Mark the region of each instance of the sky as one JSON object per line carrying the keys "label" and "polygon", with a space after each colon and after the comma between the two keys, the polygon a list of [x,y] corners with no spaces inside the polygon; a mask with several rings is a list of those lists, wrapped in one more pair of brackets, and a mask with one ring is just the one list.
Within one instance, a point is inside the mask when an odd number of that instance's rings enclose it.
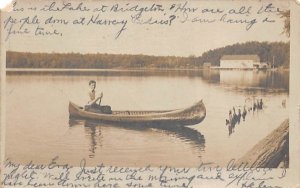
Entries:
{"label": "sky", "polygon": [[[275,23],[255,24],[246,32],[246,24],[231,24],[219,22],[209,24],[199,23],[178,23],[184,19],[183,13],[176,12],[176,16],[178,16],[171,26],[161,26],[156,24],[150,25],[143,25],[133,24],[128,19],[127,28],[116,40],[115,35],[122,26],[112,27],[95,25],[91,26],[76,26],[72,25],[64,26],[56,24],[48,25],[44,28],[51,30],[56,29],[62,33],[62,36],[45,37],[28,35],[17,35],[11,36],[5,44],[7,50],[26,52],[45,52],[49,53],[53,52],[60,53],[99,53],[122,54],[140,54],[162,56],[188,56],[192,55],[199,56],[204,52],[228,45],[250,41],[266,41],[270,42],[277,41],[283,41],[285,42],[289,40],[285,35],[281,34],[283,30],[283,20],[277,15],[269,13],[245,15],[239,16],[230,15],[230,17],[237,19],[253,19],[262,20],[266,17],[275,20]],[[194,1],[187,4],[191,7],[196,7],[200,10],[207,8],[223,8],[227,10],[243,6],[252,6],[252,10],[258,10],[260,6],[265,6],[270,3],[266,1],[259,2],[255,1],[248,1],[244,2],[240,1]],[[30,11],[19,13],[14,12],[4,13],[4,20],[11,16],[18,18],[29,16],[31,19],[34,15],[38,15],[42,21],[52,15],[57,18],[63,18],[67,20],[82,17],[90,18],[93,14],[95,16],[98,14],[88,13],[70,13],[70,11],[56,13],[50,12],[45,13]],[[100,17],[105,19],[114,18],[121,20],[130,17],[130,14],[120,13],[110,13],[108,14],[100,14]],[[204,16],[204,14],[194,13],[189,13],[189,19],[196,17],[214,19],[219,19],[221,15],[214,15]],[[273,5],[287,10],[289,5],[287,1],[272,1]],[[21,4],[18,2],[19,7],[26,7],[34,5],[41,6],[41,1],[33,3]],[[168,11],[166,16],[157,13],[150,15],[154,17],[169,18],[170,13]],[[162,3],[165,7],[169,7],[174,2],[170,1],[163,1]],[[101,6],[100,1],[89,4],[90,7]],[[149,5],[154,4],[150,1],[140,2],[140,5]],[[35,31],[36,24],[28,27]],[[144,14],[145,18],[151,16],[148,14]],[[175,1],[183,4],[186,1]],[[122,1],[124,6],[127,3]],[[107,5],[111,2],[105,2]]]}

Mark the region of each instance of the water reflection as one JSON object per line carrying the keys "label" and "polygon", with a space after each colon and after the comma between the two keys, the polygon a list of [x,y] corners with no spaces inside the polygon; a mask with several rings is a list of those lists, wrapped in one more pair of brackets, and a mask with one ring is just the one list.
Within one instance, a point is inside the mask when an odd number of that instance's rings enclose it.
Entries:
{"label": "water reflection", "polygon": [[[182,141],[191,145],[199,151],[204,153],[205,145],[205,138],[201,133],[194,129],[182,126],[154,126],[148,127],[150,126],[136,125],[128,125],[100,123],[96,121],[90,120],[73,119],[69,119],[69,127],[80,126],[84,126],[84,130],[87,136],[90,141],[90,145],[89,152],[90,150],[89,158],[95,158],[96,149],[102,147],[103,137],[102,128],[112,126],[118,129],[123,129],[137,131],[141,131],[150,133],[161,133],[168,136],[174,136]],[[198,156],[201,157],[201,155]]]}
{"label": "water reflection", "polygon": [[207,69],[209,70],[202,70],[202,74],[203,80],[209,83],[214,83],[219,84],[220,82],[220,71],[218,70],[213,70]]}
{"label": "water reflection", "polygon": [[251,71],[239,70],[241,71],[235,70],[237,71],[227,70],[220,70],[219,74],[220,76],[220,83],[226,85],[234,85],[239,87],[240,88],[248,88],[248,90],[262,89],[266,90],[267,89],[272,89],[276,91],[284,90],[288,91],[289,87],[289,72],[269,71],[257,71],[255,70]]}
{"label": "water reflection", "polygon": [[90,150],[89,148],[90,153],[89,157],[92,158],[95,156],[95,152],[98,146],[100,148],[102,147],[103,137],[101,129],[101,126],[96,126],[91,124],[85,123],[84,123],[86,135],[89,137],[90,137],[91,142],[90,143]]}

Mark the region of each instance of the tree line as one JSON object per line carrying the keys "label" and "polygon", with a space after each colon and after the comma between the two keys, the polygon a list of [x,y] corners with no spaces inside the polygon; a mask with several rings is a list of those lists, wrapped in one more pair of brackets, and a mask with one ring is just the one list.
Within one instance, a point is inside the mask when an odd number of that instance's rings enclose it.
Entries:
{"label": "tree line", "polygon": [[6,55],[6,68],[54,68],[77,69],[133,69],[148,68],[171,69],[191,69],[202,68],[204,62],[208,62],[212,64],[212,66],[219,66],[220,59],[223,55],[248,54],[255,54],[259,56],[262,62],[267,62],[272,63],[274,59],[275,66],[282,66],[289,67],[289,43],[279,42],[246,42],[248,43],[236,44],[208,51],[202,54],[202,56],[197,57],[192,55],[188,57],[166,56],[133,55],[125,54],[91,54],[69,53],[41,53],[19,52],[8,51]]}
{"label": "tree line", "polygon": [[289,58],[290,45],[288,41],[288,43],[280,42],[271,42],[273,43],[265,42],[254,42],[239,43],[232,45],[231,45],[213,50],[203,53],[201,57],[200,58],[200,62],[209,62],[213,64],[211,65],[218,66],[219,66],[220,62],[220,58],[224,55],[244,55],[246,54],[257,55],[260,57],[260,61],[272,64],[274,63],[275,67],[281,67],[279,66],[289,67],[290,56]]}

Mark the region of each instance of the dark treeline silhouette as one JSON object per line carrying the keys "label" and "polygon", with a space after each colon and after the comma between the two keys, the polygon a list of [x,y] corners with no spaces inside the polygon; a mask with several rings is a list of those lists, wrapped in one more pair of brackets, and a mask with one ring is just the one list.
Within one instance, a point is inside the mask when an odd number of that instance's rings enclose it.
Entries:
{"label": "dark treeline silhouette", "polygon": [[157,56],[137,55],[110,54],[90,54],[68,53],[67,54],[53,53],[49,54],[45,53],[14,52],[8,51],[7,54],[7,68],[66,68],[70,69],[74,68],[87,69],[91,68],[96,69],[111,69],[118,68],[122,69],[131,68],[163,68],[167,69],[178,68],[196,68],[200,66],[198,58],[192,56],[190,57],[177,57],[173,56],[161,57]]}
{"label": "dark treeline silhouette", "polygon": [[218,66],[220,62],[220,58],[224,55],[245,54],[256,54],[260,56],[262,62],[267,62],[272,63],[274,59],[275,67],[282,66],[289,67],[289,43],[277,42],[267,43],[269,42],[248,42],[241,44],[236,44],[220,48],[203,53],[202,56],[198,57],[192,55],[188,57],[164,56],[135,55],[119,54],[98,54],[62,53],[40,53],[16,52],[8,51],[6,55],[7,59],[7,68],[62,68],[71,69],[75,68],[86,69],[117,69],[115,68],[124,69],[154,68],[165,69],[189,69],[202,68],[203,63],[210,62],[214,66]]}

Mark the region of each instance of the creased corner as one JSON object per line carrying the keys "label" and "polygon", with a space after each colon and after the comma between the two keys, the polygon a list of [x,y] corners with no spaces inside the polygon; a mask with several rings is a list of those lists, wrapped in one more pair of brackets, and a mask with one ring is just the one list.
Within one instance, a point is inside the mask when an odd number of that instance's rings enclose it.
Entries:
{"label": "creased corner", "polygon": [[10,12],[12,10],[13,4],[13,0],[1,0],[0,3],[0,9],[1,11]]}

